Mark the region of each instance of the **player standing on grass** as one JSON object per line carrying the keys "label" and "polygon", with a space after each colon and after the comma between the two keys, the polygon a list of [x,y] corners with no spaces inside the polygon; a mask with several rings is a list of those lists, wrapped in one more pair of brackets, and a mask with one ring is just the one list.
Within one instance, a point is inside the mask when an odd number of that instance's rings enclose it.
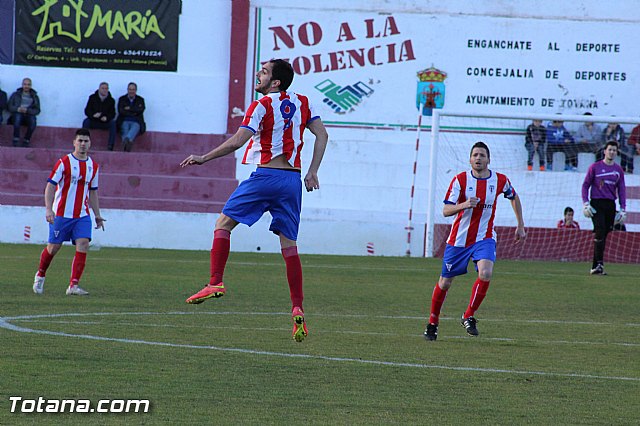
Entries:
{"label": "player standing on grass", "polygon": [[105,219],[101,217],[97,191],[98,187],[99,167],[87,154],[91,145],[90,132],[86,129],[78,129],[73,140],[74,152],[58,159],[48,179],[44,193],[46,212],[46,220],[49,224],[49,237],[47,246],[42,250],[39,266],[34,279],[33,290],[36,294],[44,293],[45,274],[51,262],[60,249],[64,241],[71,241],[76,247],[76,252],[72,264],[70,284],[66,291],[66,295],[88,295],[88,293],[78,285],[84,270],[87,252],[92,235],[92,229],[89,205],[95,214],[96,228],[104,228]]}
{"label": "player standing on grass", "polygon": [[473,287],[469,304],[461,319],[461,324],[470,336],[477,336],[476,318],[473,316],[485,297],[492,277],[494,263],[496,259],[496,233],[493,225],[498,197],[501,193],[510,200],[517,220],[515,235],[516,243],[526,238],[520,198],[505,175],[491,171],[488,167],[490,160],[489,147],[483,142],[478,142],[473,145],[470,155],[471,170],[457,174],[450,183],[444,202],[443,213],[445,217],[456,215],[447,242],[443,258],[442,271],[438,282],[433,290],[429,322],[424,333],[425,338],[430,341],[437,340],[440,310],[455,276],[466,274],[470,258],[475,262],[478,275]]}
{"label": "player standing on grass", "polygon": [[181,166],[198,165],[233,152],[241,147],[251,138],[243,158],[243,164],[256,164],[257,168],[248,179],[242,182],[229,198],[216,222],[210,258],[211,266],[209,284],[185,301],[191,304],[198,304],[210,298],[223,296],[226,291],[223,281],[223,275],[230,248],[230,232],[240,223],[250,226],[257,222],[266,211],[270,212],[272,219],[270,230],[279,236],[282,254],[284,258],[292,305],[293,338],[300,343],[308,334],[303,309],[303,282],[302,269],[296,243],[299,227],[302,189],[301,176],[301,150],[303,146],[303,133],[306,127],[316,136],[312,159],[304,181],[307,192],[320,188],[317,173],[327,144],[328,136],[322,121],[314,112],[307,97],[287,91],[294,77],[293,69],[289,63],[280,59],[268,61],[257,74],[256,91],[264,96],[251,104],[238,131],[221,145],[204,155],[191,155],[181,162]]}
{"label": "player standing on grass", "polygon": [[[582,186],[582,197],[584,205],[583,211],[585,216],[592,219],[594,227],[594,252],[592,266],[590,274],[595,275],[606,275],[604,268],[604,254],[607,234],[613,229],[614,223],[623,223],[625,218],[626,198],[626,189],[623,168],[615,162],[618,151],[618,142],[608,140],[603,151],[604,159],[592,164],[588,170]],[[615,201],[619,197],[620,212],[616,214]]]}

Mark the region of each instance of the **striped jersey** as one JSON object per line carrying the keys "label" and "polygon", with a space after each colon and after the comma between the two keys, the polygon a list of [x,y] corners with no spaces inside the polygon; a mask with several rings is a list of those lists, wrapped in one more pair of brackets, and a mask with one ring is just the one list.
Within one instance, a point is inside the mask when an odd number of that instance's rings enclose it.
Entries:
{"label": "striped jersey", "polygon": [[557,228],[560,229],[580,229],[578,222],[573,221],[570,225],[566,223],[564,219],[560,219],[557,224]]}
{"label": "striped jersey", "polygon": [[243,164],[266,164],[276,157],[284,154],[289,164],[296,168],[301,168],[301,152],[303,145],[303,134],[307,124],[320,117],[315,115],[307,97],[299,94],[282,91],[269,94],[252,102],[247,111],[241,126],[255,133],[245,151],[243,158]]}
{"label": "striped jersey", "polygon": [[494,221],[498,195],[503,194],[506,199],[514,200],[516,193],[509,180],[505,175],[491,171],[488,178],[475,178],[470,170],[460,173],[454,177],[450,184],[445,197],[444,204],[459,204],[471,197],[478,197],[479,201],[475,208],[462,210],[455,217],[448,239],[447,244],[458,247],[467,247],[477,242],[485,239],[492,238],[497,241],[497,237],[494,227]]}
{"label": "striped jersey", "polygon": [[98,175],[99,165],[89,157],[85,160],[79,160],[72,154],[68,154],[57,161],[47,181],[56,186],[53,206],[53,210],[56,216],[71,218],[78,218],[89,215],[89,206],[88,202],[89,190],[98,190]]}

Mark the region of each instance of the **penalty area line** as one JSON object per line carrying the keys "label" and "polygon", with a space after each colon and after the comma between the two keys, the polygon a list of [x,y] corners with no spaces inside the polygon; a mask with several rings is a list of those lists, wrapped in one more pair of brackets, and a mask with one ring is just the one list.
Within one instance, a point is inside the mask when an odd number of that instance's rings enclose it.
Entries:
{"label": "penalty area line", "polygon": [[104,337],[85,334],[76,334],[44,330],[40,330],[17,326],[8,322],[5,318],[0,317],[0,328],[22,333],[28,333],[55,336],[77,338],[99,341],[177,348],[208,350],[252,355],[311,360],[319,360],[332,362],[351,363],[380,366],[422,369],[433,369],[464,372],[505,374],[535,376],[600,380],[607,380],[640,382],[640,378],[632,377],[607,376],[573,373],[563,373],[486,368],[468,367],[462,367],[439,365],[362,359],[358,358],[336,357],[320,355],[302,354],[297,354],[237,348],[222,347],[209,345],[202,345],[182,344],[132,339]]}

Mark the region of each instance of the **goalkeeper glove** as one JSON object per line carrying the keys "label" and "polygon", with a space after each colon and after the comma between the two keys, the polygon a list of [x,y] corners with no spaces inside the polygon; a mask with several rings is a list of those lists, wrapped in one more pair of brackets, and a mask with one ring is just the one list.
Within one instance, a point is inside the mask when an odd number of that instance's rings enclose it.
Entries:
{"label": "goalkeeper glove", "polygon": [[623,210],[619,210],[621,211],[616,212],[614,223],[616,225],[623,223],[626,217],[626,212]]}
{"label": "goalkeeper glove", "polygon": [[583,206],[583,212],[584,216],[588,218],[592,218],[596,212],[595,208],[592,207],[589,202],[585,202]]}

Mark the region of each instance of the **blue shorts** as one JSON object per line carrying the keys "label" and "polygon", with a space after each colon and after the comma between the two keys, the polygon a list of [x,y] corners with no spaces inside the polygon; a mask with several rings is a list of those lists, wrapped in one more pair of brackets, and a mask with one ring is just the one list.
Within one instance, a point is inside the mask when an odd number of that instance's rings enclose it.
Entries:
{"label": "blue shorts", "polygon": [[66,241],[70,241],[74,244],[77,239],[82,238],[87,238],[91,241],[92,233],[92,228],[91,217],[89,215],[79,218],[67,218],[59,216],[56,216],[53,224],[49,224],[49,238],[48,242],[52,244],[61,244]]}
{"label": "blue shorts", "polygon": [[496,243],[494,239],[490,238],[475,243],[468,247],[456,247],[447,244],[444,252],[441,276],[447,278],[455,277],[456,276],[466,274],[469,260],[473,260],[475,264],[480,260],[489,260],[495,263],[496,257]]}
{"label": "blue shorts", "polygon": [[291,240],[297,240],[300,219],[302,190],[301,174],[296,171],[258,167],[247,180],[243,181],[233,193],[223,208],[222,213],[238,222],[251,226],[259,220],[265,212],[269,212],[273,218],[269,230],[278,235],[282,235]]}

